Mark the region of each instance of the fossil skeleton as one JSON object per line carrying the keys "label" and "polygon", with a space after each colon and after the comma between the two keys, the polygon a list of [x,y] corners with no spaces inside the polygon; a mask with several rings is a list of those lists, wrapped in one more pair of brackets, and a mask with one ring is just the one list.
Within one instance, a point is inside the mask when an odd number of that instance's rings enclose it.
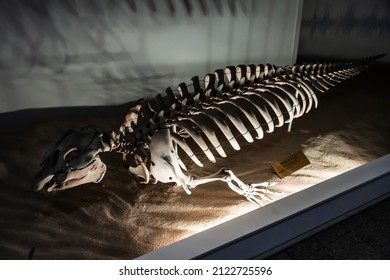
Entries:
{"label": "fossil skeleton", "polygon": [[[184,83],[179,84],[176,95],[171,88],[167,88],[164,95],[158,94],[153,101],[138,100],[129,111],[119,131],[109,134],[89,125],[79,131],[66,133],[43,160],[42,166],[33,183],[33,188],[38,191],[44,188],[49,192],[71,188],[82,184],[101,181],[106,171],[106,165],[100,160],[99,153],[106,152],[121,152],[126,167],[140,183],[171,182],[183,187],[188,195],[198,185],[214,181],[223,181],[235,192],[245,197],[251,202],[263,205],[263,201],[271,201],[267,194],[279,194],[269,189],[273,183],[245,184],[230,170],[225,168],[210,176],[198,178],[184,174],[187,170],[180,157],[187,154],[199,167],[204,166],[194,151],[196,147],[212,162],[216,162],[215,153],[222,157],[227,157],[223,145],[231,145],[234,150],[240,150],[236,135],[240,135],[248,142],[263,138],[265,133],[272,133],[275,127],[279,127],[307,113],[318,105],[317,93],[325,91],[346,79],[358,74],[372,61],[382,56],[373,56],[340,64],[309,64],[279,67],[270,64],[229,66],[206,75],[202,82],[198,76],[192,77],[192,89]],[[182,149],[184,155],[179,155],[176,145]]]}

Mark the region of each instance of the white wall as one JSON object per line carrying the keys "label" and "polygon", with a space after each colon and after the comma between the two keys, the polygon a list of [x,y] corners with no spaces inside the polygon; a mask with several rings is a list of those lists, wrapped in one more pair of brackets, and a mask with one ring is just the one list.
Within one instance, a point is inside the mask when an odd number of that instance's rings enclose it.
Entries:
{"label": "white wall", "polygon": [[352,58],[356,58],[385,53],[389,53],[386,57],[381,60],[390,62],[390,0],[350,0],[346,1],[330,0],[312,0],[304,2],[299,48],[299,54],[305,56],[332,57],[347,59]]}
{"label": "white wall", "polygon": [[296,58],[296,26],[300,21],[301,0],[232,0],[185,0],[71,1],[1,1],[0,6],[0,75],[0,113],[28,108],[87,105],[106,105],[119,104],[143,97],[152,97],[169,86],[174,86],[196,75],[202,75],[230,64],[255,63],[291,64]]}

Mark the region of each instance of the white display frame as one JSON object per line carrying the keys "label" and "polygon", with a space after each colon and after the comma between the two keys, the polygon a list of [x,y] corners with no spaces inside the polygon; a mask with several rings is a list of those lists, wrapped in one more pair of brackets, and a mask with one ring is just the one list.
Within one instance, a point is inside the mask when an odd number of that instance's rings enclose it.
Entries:
{"label": "white display frame", "polygon": [[390,196],[390,154],[387,155],[301,191],[291,195],[234,219],[152,252],[139,257],[138,259],[237,259],[262,259],[272,255],[338,222]]}

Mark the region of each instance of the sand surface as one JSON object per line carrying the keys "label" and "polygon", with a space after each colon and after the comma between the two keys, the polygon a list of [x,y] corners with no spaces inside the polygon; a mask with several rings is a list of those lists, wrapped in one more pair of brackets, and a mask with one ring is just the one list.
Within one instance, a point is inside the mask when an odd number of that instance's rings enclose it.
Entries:
{"label": "sand surface", "polygon": [[[39,167],[43,155],[69,128],[78,129],[90,123],[106,131],[116,130],[123,118],[116,112],[94,116],[93,107],[81,115],[54,120],[41,121],[0,134],[0,259],[131,259],[257,208],[232,191],[223,182],[199,186],[190,197],[180,188],[169,184],[141,185],[135,183],[122,165],[119,155],[106,153],[102,157],[108,168],[105,178],[98,184],[91,184],[61,192],[49,193],[44,192],[35,193],[30,188],[32,179]],[[202,157],[205,167],[201,170],[189,161],[184,161],[193,175],[207,175],[217,171],[222,167],[228,167],[245,182],[276,181],[280,183],[273,189],[283,192],[285,196],[316,184],[390,152],[390,103],[388,81],[390,67],[377,63],[360,75],[351,79],[319,97],[319,108],[294,121],[292,133],[288,133],[285,126],[250,145],[241,141],[242,150],[238,152],[227,150],[229,157],[225,159],[217,158],[217,164],[212,164]],[[278,178],[271,167],[271,163],[299,150],[303,151],[310,161],[309,165],[283,179]]]}

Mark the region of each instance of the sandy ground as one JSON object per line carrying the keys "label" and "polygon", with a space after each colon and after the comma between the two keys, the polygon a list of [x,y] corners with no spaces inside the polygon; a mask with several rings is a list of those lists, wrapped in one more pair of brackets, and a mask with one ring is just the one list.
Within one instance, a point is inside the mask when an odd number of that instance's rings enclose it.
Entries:
{"label": "sandy ground", "polygon": [[[90,123],[106,131],[116,129],[123,119],[117,112],[91,118],[86,111],[85,116],[71,117],[69,121],[61,120],[41,121],[10,132],[2,132],[0,142],[0,259],[131,259],[257,208],[233,192],[223,182],[199,186],[190,197],[180,188],[168,184],[138,185],[123,167],[119,155],[107,154],[102,157],[108,168],[105,178],[98,184],[90,184],[58,193],[32,192],[30,185],[44,153],[64,133],[71,128],[78,129]],[[390,102],[387,80],[390,74],[389,67],[378,64],[320,97],[319,108],[294,121],[292,133],[288,133],[285,126],[251,145],[241,141],[242,149],[239,153],[227,150],[230,155],[226,160],[218,158],[216,164],[209,163],[204,159],[205,167],[199,170],[190,161],[185,162],[194,175],[207,175],[225,167],[232,169],[245,182],[279,181],[275,189],[283,192],[285,196],[311,186],[390,152]],[[299,150],[303,150],[311,164],[283,179],[279,179],[272,169],[271,163]],[[89,110],[93,116],[93,107]]]}

